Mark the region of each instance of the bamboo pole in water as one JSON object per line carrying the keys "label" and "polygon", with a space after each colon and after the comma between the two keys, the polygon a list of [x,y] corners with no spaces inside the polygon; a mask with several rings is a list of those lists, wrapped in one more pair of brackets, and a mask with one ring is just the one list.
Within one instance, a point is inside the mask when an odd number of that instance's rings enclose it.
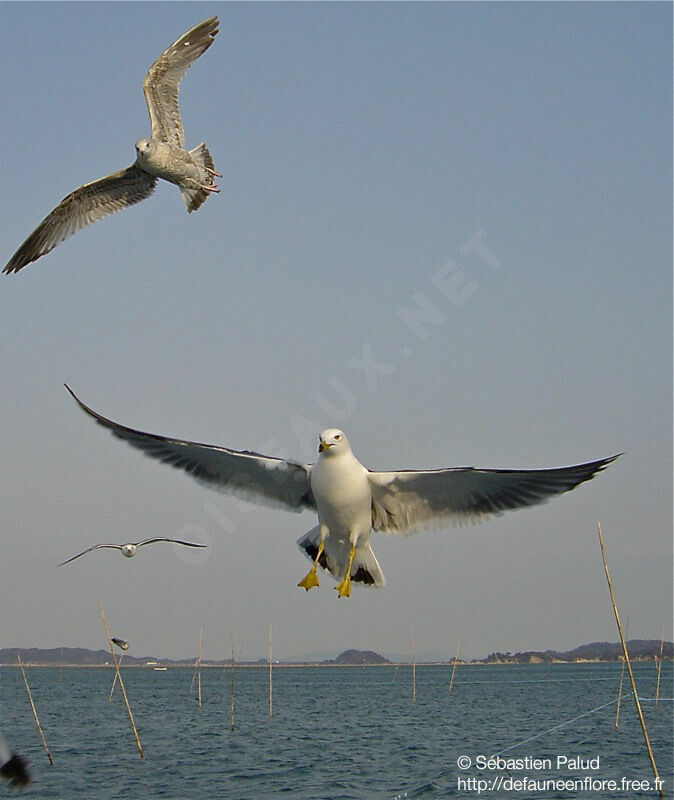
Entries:
{"label": "bamboo pole in water", "polygon": [[42,727],[40,722],[32,696],[23,665],[19,654],[17,652],[17,658],[29,699],[37,729],[39,733],[42,744],[48,758],[50,765],[54,763],[46,742]]}
{"label": "bamboo pole in water", "polygon": [[235,715],[235,708],[234,691],[235,687],[234,666],[234,645],[232,640],[231,657],[230,688],[230,730],[234,731]]}
{"label": "bamboo pole in water", "polygon": [[413,651],[412,676],[412,703],[416,705],[416,644],[414,632],[413,633],[413,639],[412,643]]}
{"label": "bamboo pole in water", "polygon": [[[112,684],[109,696],[109,701],[111,701],[117,681],[117,674],[115,671],[115,675],[113,679],[113,684]],[[123,652],[120,656],[119,660],[119,664],[121,667],[122,658],[123,660]]]}
{"label": "bamboo pole in water", "polygon": [[661,669],[663,656],[664,640],[664,625],[662,629],[660,652],[657,661],[657,676],[656,683],[655,702],[656,708],[659,702],[659,694],[661,674]]}
{"label": "bamboo pole in water", "polygon": [[197,702],[199,707],[202,708],[201,695],[201,667],[203,643],[203,628],[201,626],[198,653],[195,662],[194,669],[190,686],[190,694],[192,693],[195,681],[197,682]]}
{"label": "bamboo pole in water", "polygon": [[99,610],[108,643],[108,646],[112,657],[117,679],[119,683],[123,699],[125,705],[140,758],[143,759],[144,755],[133,717],[126,692],[119,669],[119,665],[115,656],[108,626],[101,601],[99,601]]}
{"label": "bamboo pole in water", "polygon": [[652,750],[634,679],[620,620],[607,563],[602,534],[601,525],[599,522],[597,526],[603,564],[614,614],[619,634],[626,666],[630,680],[632,692],[641,726],[646,747],[655,779],[656,786],[660,797],[664,797],[662,785],[662,781],[659,776]]}
{"label": "bamboo pole in water", "polygon": [[461,642],[459,641],[456,655],[454,661],[449,683],[448,690],[448,694],[451,694],[452,689],[454,684],[455,674],[461,649]]}
{"label": "bamboo pole in water", "polygon": [[203,647],[203,627],[201,627],[197,660],[197,704],[200,709],[202,706],[201,679],[201,667]]}
{"label": "bamboo pole in water", "polygon": [[[621,706],[622,691],[625,671],[625,661],[623,657],[622,663],[616,707],[616,714],[614,726],[617,731],[619,727],[619,721]],[[629,616],[626,620],[625,633],[626,643],[628,643]]]}
{"label": "bamboo pole in water", "polygon": [[269,629],[268,654],[269,664],[269,707],[268,711],[270,719],[272,716],[272,649],[272,626],[270,622]]}

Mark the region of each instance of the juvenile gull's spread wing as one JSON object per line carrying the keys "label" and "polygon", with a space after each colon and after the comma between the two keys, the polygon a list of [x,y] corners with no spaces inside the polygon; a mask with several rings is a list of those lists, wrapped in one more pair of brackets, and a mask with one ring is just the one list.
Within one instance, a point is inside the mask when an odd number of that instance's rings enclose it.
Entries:
{"label": "juvenile gull's spread wing", "polygon": [[81,408],[103,426],[109,429],[114,435],[158,460],[184,470],[198,480],[223,491],[238,493],[257,503],[281,507],[298,512],[306,508],[316,509],[309,482],[310,467],[247,451],[237,451],[222,447],[165,437],[135,430],[121,425],[103,417],[82,403],[66,384],[69,392]]}
{"label": "juvenile gull's spread wing", "polygon": [[554,496],[565,492],[590,479],[618,457],[618,455],[583,464],[559,468],[536,470],[514,470],[454,468],[425,471],[369,472],[373,498],[372,517],[374,529],[386,533],[408,534],[427,528],[471,523],[487,516],[500,514],[505,511],[539,504]]}
{"label": "juvenile gull's spread wing", "polygon": [[169,47],[164,52],[151,66],[143,82],[143,89],[150,117],[153,137],[182,148],[184,144],[184,133],[179,109],[178,94],[180,81],[191,64],[211,45],[218,30],[218,18],[214,16],[203,21],[192,28]]}
{"label": "juvenile gull's spread wing", "polygon": [[116,212],[143,200],[151,195],[155,187],[157,178],[145,172],[134,164],[127,168],[82,186],[69,194],[57,205],[27,238],[12,257],[3,270],[5,274],[17,272],[25,266],[49,252],[66,239],[88,225]]}

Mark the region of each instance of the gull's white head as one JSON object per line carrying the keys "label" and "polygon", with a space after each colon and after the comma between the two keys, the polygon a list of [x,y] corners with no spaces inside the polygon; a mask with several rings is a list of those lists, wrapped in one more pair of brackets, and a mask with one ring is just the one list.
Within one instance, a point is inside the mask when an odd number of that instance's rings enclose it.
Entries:
{"label": "gull's white head", "polygon": [[319,446],[318,450],[319,454],[333,454],[341,452],[350,452],[350,446],[346,436],[340,429],[326,429],[319,435]]}
{"label": "gull's white head", "polygon": [[129,543],[122,545],[120,549],[122,553],[125,557],[129,558],[133,557],[136,553],[137,549],[137,545]]}
{"label": "gull's white head", "polygon": [[143,138],[138,140],[135,144],[135,148],[137,153],[137,157],[141,159],[147,155],[148,155],[152,147],[152,141],[149,139]]}

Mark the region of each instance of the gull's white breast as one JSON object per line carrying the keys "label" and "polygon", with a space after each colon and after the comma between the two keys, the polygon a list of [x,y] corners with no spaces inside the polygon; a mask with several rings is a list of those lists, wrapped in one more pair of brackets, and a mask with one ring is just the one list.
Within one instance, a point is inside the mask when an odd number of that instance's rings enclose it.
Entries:
{"label": "gull's white breast", "polygon": [[369,535],[371,524],[371,493],[367,470],[349,453],[344,453],[321,458],[312,467],[310,478],[312,491],[316,500],[319,522],[329,528],[331,534],[339,536],[357,532],[359,536]]}

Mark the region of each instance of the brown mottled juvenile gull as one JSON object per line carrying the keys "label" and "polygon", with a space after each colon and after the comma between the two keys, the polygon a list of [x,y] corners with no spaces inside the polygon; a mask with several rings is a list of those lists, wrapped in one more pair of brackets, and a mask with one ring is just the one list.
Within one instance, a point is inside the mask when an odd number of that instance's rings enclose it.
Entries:
{"label": "brown mottled juvenile gull", "polygon": [[567,467],[537,470],[478,469],[470,467],[382,472],[370,471],[356,460],[344,432],[329,428],[320,434],[317,462],[309,466],[248,451],[241,451],[146,433],[113,422],[84,405],[66,384],[69,392],[82,409],[116,436],[160,461],[182,469],[201,482],[224,491],[237,492],[251,500],[299,512],[307,508],[316,512],[319,524],[298,540],[298,545],[313,562],[312,568],[298,585],[307,590],[318,585],[316,569],[319,565],[340,581],[336,588],[340,597],[349,596],[351,581],[377,587],[385,585],[384,577],[369,542],[372,530],[384,533],[408,534],[427,528],[473,523],[508,510],[536,505],[565,492],[592,478],[619,456]]}
{"label": "brown mottled juvenile gull", "polygon": [[14,273],[49,252],[70,236],[86,226],[149,197],[159,177],[179,186],[189,213],[200,207],[210,193],[219,191],[213,179],[217,176],[210,153],[203,143],[188,151],[184,149],[184,133],[179,111],[178,98],[179,83],[189,66],[211,45],[218,30],[218,18],[213,16],[196,25],[165,50],[150,68],[143,82],[143,89],[151,122],[151,138],[139,139],[135,145],[137,156],[133,165],[80,187],[65,197],[27,238],[2,271],[7,274]]}
{"label": "brown mottled juvenile gull", "polygon": [[154,537],[136,543],[116,544],[98,544],[83,551],[63,562],[57,566],[61,566],[71,562],[87,553],[97,549],[118,549],[125,557],[130,558],[136,554],[138,548],[142,546],[158,542],[171,542],[185,546],[190,547],[202,548],[208,546],[204,544],[189,542],[172,538],[162,537]]}

